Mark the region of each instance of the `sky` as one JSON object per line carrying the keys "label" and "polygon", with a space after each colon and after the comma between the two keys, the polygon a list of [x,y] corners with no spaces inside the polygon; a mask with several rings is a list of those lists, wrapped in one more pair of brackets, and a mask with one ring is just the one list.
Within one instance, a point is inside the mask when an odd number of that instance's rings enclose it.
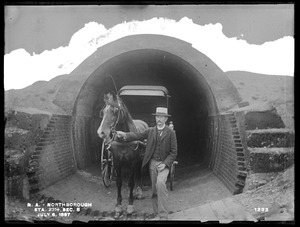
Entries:
{"label": "sky", "polygon": [[149,6],[145,5],[135,6],[28,6],[5,6],[5,45],[4,68],[4,90],[24,88],[39,80],[50,80],[59,75],[71,73],[80,63],[94,52],[101,46],[128,35],[139,34],[160,34],[177,38],[191,43],[193,47],[209,57],[225,72],[238,70],[264,74],[294,76],[294,6],[290,4],[283,4],[279,5],[189,5]]}

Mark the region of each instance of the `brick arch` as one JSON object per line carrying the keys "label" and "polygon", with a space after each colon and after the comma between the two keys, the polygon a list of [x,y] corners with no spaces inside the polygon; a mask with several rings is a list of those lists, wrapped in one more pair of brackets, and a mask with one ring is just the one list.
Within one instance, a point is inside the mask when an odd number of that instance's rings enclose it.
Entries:
{"label": "brick arch", "polygon": [[[95,134],[100,122],[94,115],[95,107],[99,101],[101,90],[106,88],[105,76],[112,71],[120,84],[126,79],[130,80],[132,71],[139,69],[127,66],[133,62],[140,61],[158,65],[166,58],[166,65],[176,67],[173,71],[169,69],[169,76],[174,73],[174,79],[184,83],[184,77],[189,77],[190,82],[186,82],[184,90],[189,90],[189,86],[193,87],[194,95],[200,97],[200,103],[193,105],[195,121],[199,120],[198,116],[206,115],[202,121],[206,134],[204,144],[201,148],[204,152],[205,159],[209,166],[229,190],[233,193],[241,192],[245,179],[245,147],[243,143],[243,120],[239,121],[243,117],[222,114],[237,105],[241,100],[239,93],[227,76],[212,60],[197,50],[193,48],[191,44],[175,38],[159,35],[134,35],[122,38],[100,47],[71,73],[69,79],[72,83],[72,89],[62,88],[65,95],[60,98],[56,99],[56,104],[60,105],[66,112],[73,116],[72,131],[73,151],[78,168],[82,169],[89,165],[99,155],[96,151],[101,147],[101,143]],[[163,77],[159,72],[163,66],[157,66],[156,73]],[[153,77],[149,76],[144,79],[150,79]],[[236,120],[236,124],[230,122]],[[200,149],[196,145],[194,149]],[[174,81],[169,78],[169,82]],[[206,107],[196,107],[203,105]],[[181,73],[176,74],[177,70]]]}
{"label": "brick arch", "polygon": [[[218,112],[226,111],[241,101],[240,95],[235,87],[229,79],[219,67],[210,59],[205,55],[193,48],[191,44],[175,38],[161,35],[133,35],[124,37],[100,47],[90,56],[79,65],[70,75],[70,80],[73,84],[72,91],[68,91],[69,100],[55,100],[66,112],[71,113],[76,110],[76,105],[75,103],[81,88],[86,81],[97,68],[108,60],[121,54],[136,50],[151,49],[164,51],[177,56],[193,66],[203,77],[208,85],[211,89],[217,104]],[[63,89],[67,89],[65,86]]]}

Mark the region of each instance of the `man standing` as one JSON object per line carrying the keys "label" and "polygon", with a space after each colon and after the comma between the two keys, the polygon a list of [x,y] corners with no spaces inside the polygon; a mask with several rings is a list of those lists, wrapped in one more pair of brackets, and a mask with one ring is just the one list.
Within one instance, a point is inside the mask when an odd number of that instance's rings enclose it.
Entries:
{"label": "man standing", "polygon": [[166,128],[166,122],[169,116],[167,108],[161,107],[156,107],[156,113],[152,114],[155,115],[157,125],[155,127],[151,127],[142,132],[132,132],[126,133],[121,131],[117,131],[117,136],[122,137],[126,141],[131,141],[147,139],[147,144],[145,154],[143,159],[142,168],[149,162],[149,168],[152,185],[152,204],[154,212],[158,216],[157,218],[164,220],[168,219],[168,204],[167,206],[168,191],[166,185],[167,178],[172,164],[175,160],[177,156],[177,141],[175,132],[167,126]]}

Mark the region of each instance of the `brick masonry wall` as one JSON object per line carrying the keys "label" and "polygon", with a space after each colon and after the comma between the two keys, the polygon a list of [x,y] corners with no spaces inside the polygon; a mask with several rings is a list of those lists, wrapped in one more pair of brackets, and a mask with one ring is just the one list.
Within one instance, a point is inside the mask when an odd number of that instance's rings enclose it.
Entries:
{"label": "brick masonry wall", "polygon": [[92,156],[94,161],[100,161],[101,151],[102,146],[102,142],[103,140],[98,137],[97,131],[100,126],[101,122],[102,119],[98,118],[91,118],[91,148],[90,146]]}
{"label": "brick masonry wall", "polygon": [[241,139],[242,144],[244,149],[245,161],[245,166],[246,168],[249,164],[250,160],[250,153],[248,147],[246,128],[247,127],[245,123],[246,121],[245,119],[246,117],[244,113],[245,112],[235,112],[235,116],[237,125],[239,131],[239,135]]}
{"label": "brick masonry wall", "polygon": [[237,114],[230,114],[226,115],[222,115],[214,117],[211,120],[212,124],[215,130],[213,134],[214,139],[211,145],[212,147],[212,152],[210,156],[210,166],[213,171],[229,190],[231,193],[236,194],[241,193],[243,189],[245,184],[246,174],[246,152],[245,148],[246,144],[244,143],[245,139],[243,125],[242,121],[240,122],[238,121],[242,119],[242,115]]}
{"label": "brick masonry wall", "polygon": [[90,117],[80,116],[76,116],[74,121],[76,121],[76,125],[74,122],[74,129],[72,130],[73,134],[74,148],[75,157],[78,169],[83,169],[91,163],[93,159],[90,152],[91,140],[91,131],[90,127],[91,125],[91,121]]}
{"label": "brick masonry wall", "polygon": [[75,157],[78,169],[83,169],[85,168],[94,162],[100,160],[101,149],[102,143],[102,139],[99,138],[97,134],[97,130],[101,123],[101,119],[97,118],[93,118],[85,116],[79,116],[77,115],[74,120],[77,124],[73,123],[74,127],[72,131],[73,135]]}
{"label": "brick masonry wall", "polygon": [[71,129],[72,121],[72,117],[65,115],[53,115],[48,124],[44,132],[33,153],[29,162],[29,167],[27,173],[29,181],[31,193],[41,190],[66,177],[76,172],[76,162],[75,164],[72,148]]}
{"label": "brick masonry wall", "polygon": [[210,117],[210,125],[208,135],[209,135],[207,145],[207,149],[212,151],[206,156],[206,157],[209,163],[209,167],[213,169],[215,165],[215,159],[217,152],[217,148],[218,142],[217,144],[218,138],[218,132],[219,118],[217,117]]}

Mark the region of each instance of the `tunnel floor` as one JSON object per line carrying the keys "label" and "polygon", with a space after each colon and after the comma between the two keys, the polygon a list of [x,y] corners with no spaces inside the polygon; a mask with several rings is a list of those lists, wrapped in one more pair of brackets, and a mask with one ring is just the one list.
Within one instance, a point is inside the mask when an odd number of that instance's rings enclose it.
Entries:
{"label": "tunnel floor", "polygon": [[[199,165],[182,166],[178,165],[175,176],[175,180],[173,186],[173,191],[169,191],[169,210],[172,212],[176,212],[201,205],[225,198],[232,196],[232,195],[223,184],[210,169],[198,164]],[[117,188],[114,180],[109,188],[105,188],[100,176],[100,163],[95,163],[88,168],[79,171],[73,175],[41,191],[43,195],[66,202],[87,202],[92,203],[92,209],[94,210],[113,212],[114,210],[117,198]],[[152,214],[150,181],[149,178],[143,181],[143,199],[134,201],[134,206],[137,213],[144,213]],[[129,189],[127,185],[127,178],[123,178],[122,196],[123,200],[122,204],[125,210],[128,202]]]}

